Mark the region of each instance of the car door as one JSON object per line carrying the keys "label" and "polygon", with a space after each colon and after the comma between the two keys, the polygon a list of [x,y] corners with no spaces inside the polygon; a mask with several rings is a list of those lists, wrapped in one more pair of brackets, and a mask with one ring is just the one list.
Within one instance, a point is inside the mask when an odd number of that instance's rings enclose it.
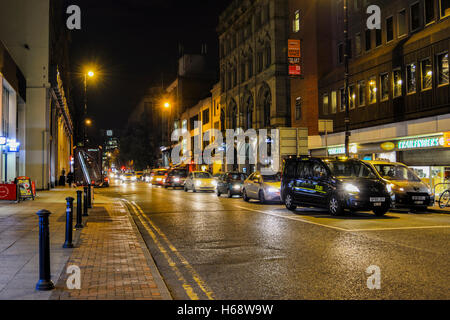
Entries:
{"label": "car door", "polygon": [[251,185],[251,195],[254,199],[258,199],[259,197],[259,191],[260,187],[262,184],[262,179],[260,174],[258,173],[253,177]]}
{"label": "car door", "polygon": [[309,204],[314,203],[314,197],[313,193],[315,193],[314,185],[312,179],[313,160],[307,160],[307,161],[303,161],[303,165],[301,169],[301,178],[297,181],[296,185],[297,191],[298,202],[303,203],[307,203]]}
{"label": "car door", "polygon": [[312,168],[311,183],[312,189],[311,194],[312,198],[311,199],[312,203],[320,205],[320,204],[327,203],[327,200],[329,188],[328,180],[329,176],[328,172],[324,165],[319,161],[314,161]]}
{"label": "car door", "polygon": [[225,180],[226,174],[221,174],[218,178],[218,185],[217,187],[220,193],[224,193],[226,192],[225,187]]}

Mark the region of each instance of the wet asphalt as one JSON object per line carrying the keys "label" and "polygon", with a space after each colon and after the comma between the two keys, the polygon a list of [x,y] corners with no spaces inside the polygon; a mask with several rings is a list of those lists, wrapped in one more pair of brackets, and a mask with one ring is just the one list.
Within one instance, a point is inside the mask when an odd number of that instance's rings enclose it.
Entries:
{"label": "wet asphalt", "polygon": [[[122,201],[129,209],[151,253],[160,272],[174,299],[366,299],[450,299],[450,266],[449,261],[450,215],[426,213],[390,212],[384,217],[377,217],[370,212],[349,213],[341,217],[332,217],[321,209],[300,208],[293,214],[280,204],[261,205],[256,200],[246,204],[241,198],[218,197],[213,193],[194,193],[151,186],[145,183],[126,184],[95,190],[117,202]],[[367,270],[371,265],[380,271],[380,289],[368,289],[368,281],[373,279]],[[369,281],[373,286],[377,281]]]}

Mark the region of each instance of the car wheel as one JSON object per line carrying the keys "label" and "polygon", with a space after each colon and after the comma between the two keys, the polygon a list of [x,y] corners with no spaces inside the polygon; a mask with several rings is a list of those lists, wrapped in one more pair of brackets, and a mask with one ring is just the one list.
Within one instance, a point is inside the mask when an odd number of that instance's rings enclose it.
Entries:
{"label": "car wheel", "polygon": [[184,192],[188,192],[188,190],[186,186],[184,186]]}
{"label": "car wheel", "polygon": [[373,212],[374,212],[376,216],[384,216],[388,211],[388,209],[382,209],[378,208],[380,209],[374,209]]}
{"label": "car wheel", "polygon": [[287,209],[291,211],[295,211],[297,207],[293,203],[293,198],[291,194],[287,194],[285,198],[285,205]]}
{"label": "car wheel", "polygon": [[249,198],[245,189],[243,191],[243,199],[245,202],[249,202],[250,199]]}
{"label": "car wheel", "polygon": [[329,213],[333,216],[338,216],[343,214],[343,207],[341,203],[335,194],[333,194],[330,198],[328,204],[328,209]]}
{"label": "car wheel", "polygon": [[227,194],[228,198],[232,198],[232,196],[231,189],[230,191],[229,189]]}
{"label": "car wheel", "polygon": [[220,192],[219,188],[217,188],[216,193],[219,198],[221,196],[221,192]]}
{"label": "car wheel", "polygon": [[438,204],[441,209],[445,208],[449,205],[450,201],[450,190],[447,190],[443,192],[439,198],[438,203]]}
{"label": "car wheel", "polygon": [[266,202],[265,198],[264,193],[261,189],[259,192],[259,200],[261,204],[264,204]]}
{"label": "car wheel", "polygon": [[195,189],[195,186],[192,191],[195,193],[198,191]]}

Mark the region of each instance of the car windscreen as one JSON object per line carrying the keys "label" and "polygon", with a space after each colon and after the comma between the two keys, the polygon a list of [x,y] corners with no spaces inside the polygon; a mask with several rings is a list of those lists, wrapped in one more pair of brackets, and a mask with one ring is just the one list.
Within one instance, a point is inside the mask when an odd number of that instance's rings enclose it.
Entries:
{"label": "car windscreen", "polygon": [[352,161],[329,161],[327,163],[329,167],[331,172],[335,177],[340,178],[376,178],[375,173],[366,165],[360,162]]}
{"label": "car windscreen", "polygon": [[212,177],[210,173],[204,172],[197,172],[199,173],[194,173],[194,178],[199,179],[211,179]]}
{"label": "car windscreen", "polygon": [[408,181],[417,182],[422,181],[415,174],[412,170],[405,166],[392,164],[375,164],[374,166],[379,173],[382,177],[389,180]]}
{"label": "car windscreen", "polygon": [[281,180],[281,175],[282,174],[278,173],[274,175],[263,175],[263,178],[264,182],[280,182]]}
{"label": "car windscreen", "polygon": [[185,170],[174,170],[168,175],[172,176],[183,177],[183,178],[187,177],[187,171]]}
{"label": "car windscreen", "polygon": [[154,174],[160,176],[165,175],[166,171],[165,170],[162,170],[158,171]]}
{"label": "car windscreen", "polygon": [[227,176],[228,179],[234,181],[244,181],[246,178],[244,174],[238,173],[229,173]]}

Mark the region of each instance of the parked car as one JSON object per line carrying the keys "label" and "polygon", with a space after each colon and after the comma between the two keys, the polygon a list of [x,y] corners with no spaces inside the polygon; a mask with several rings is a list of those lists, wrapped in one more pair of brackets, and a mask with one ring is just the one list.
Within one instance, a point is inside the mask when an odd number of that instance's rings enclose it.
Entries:
{"label": "parked car", "polygon": [[164,187],[167,188],[171,187],[174,188],[180,187],[183,188],[185,183],[185,181],[188,175],[188,169],[173,168],[168,171],[167,176],[164,183]]}
{"label": "parked car", "polygon": [[256,199],[260,201],[260,203],[265,203],[269,201],[280,201],[281,175],[282,174],[278,173],[273,175],[262,175],[258,170],[252,174],[245,180],[242,192],[243,196],[243,200],[248,202],[251,199]]}
{"label": "parked car", "polygon": [[429,186],[425,183],[409,168],[405,165],[401,163],[385,161],[366,161],[375,171],[380,179],[386,181],[390,186],[395,196],[393,207],[398,208],[408,208],[414,210],[424,210],[429,206],[433,206],[435,199],[433,192]]}
{"label": "parked car", "polygon": [[210,191],[214,192],[217,185],[217,183],[209,172],[197,171],[189,173],[189,174],[185,182],[184,189],[185,193],[192,189],[193,192],[202,191]]}
{"label": "parked car", "polygon": [[136,178],[138,181],[142,181],[143,173],[144,175],[143,171],[137,171],[135,172]]}
{"label": "parked car", "polygon": [[390,209],[393,196],[390,185],[381,180],[370,166],[358,159],[336,158],[323,158],[302,157],[287,159],[283,174],[281,192],[283,202],[289,210],[295,210],[297,206],[326,207],[332,216],[342,215],[345,209],[353,211],[372,211],[378,216],[382,216]]}
{"label": "parked car", "polygon": [[166,177],[166,173],[169,171],[166,169],[155,169],[154,171],[153,169],[150,179],[150,181],[152,185],[158,185],[163,186]]}
{"label": "parked car", "polygon": [[242,190],[246,176],[244,173],[234,172],[227,172],[229,173],[224,173],[217,177],[217,187],[216,192],[219,197],[223,194],[227,194],[228,198],[230,198],[234,195],[242,195]]}

